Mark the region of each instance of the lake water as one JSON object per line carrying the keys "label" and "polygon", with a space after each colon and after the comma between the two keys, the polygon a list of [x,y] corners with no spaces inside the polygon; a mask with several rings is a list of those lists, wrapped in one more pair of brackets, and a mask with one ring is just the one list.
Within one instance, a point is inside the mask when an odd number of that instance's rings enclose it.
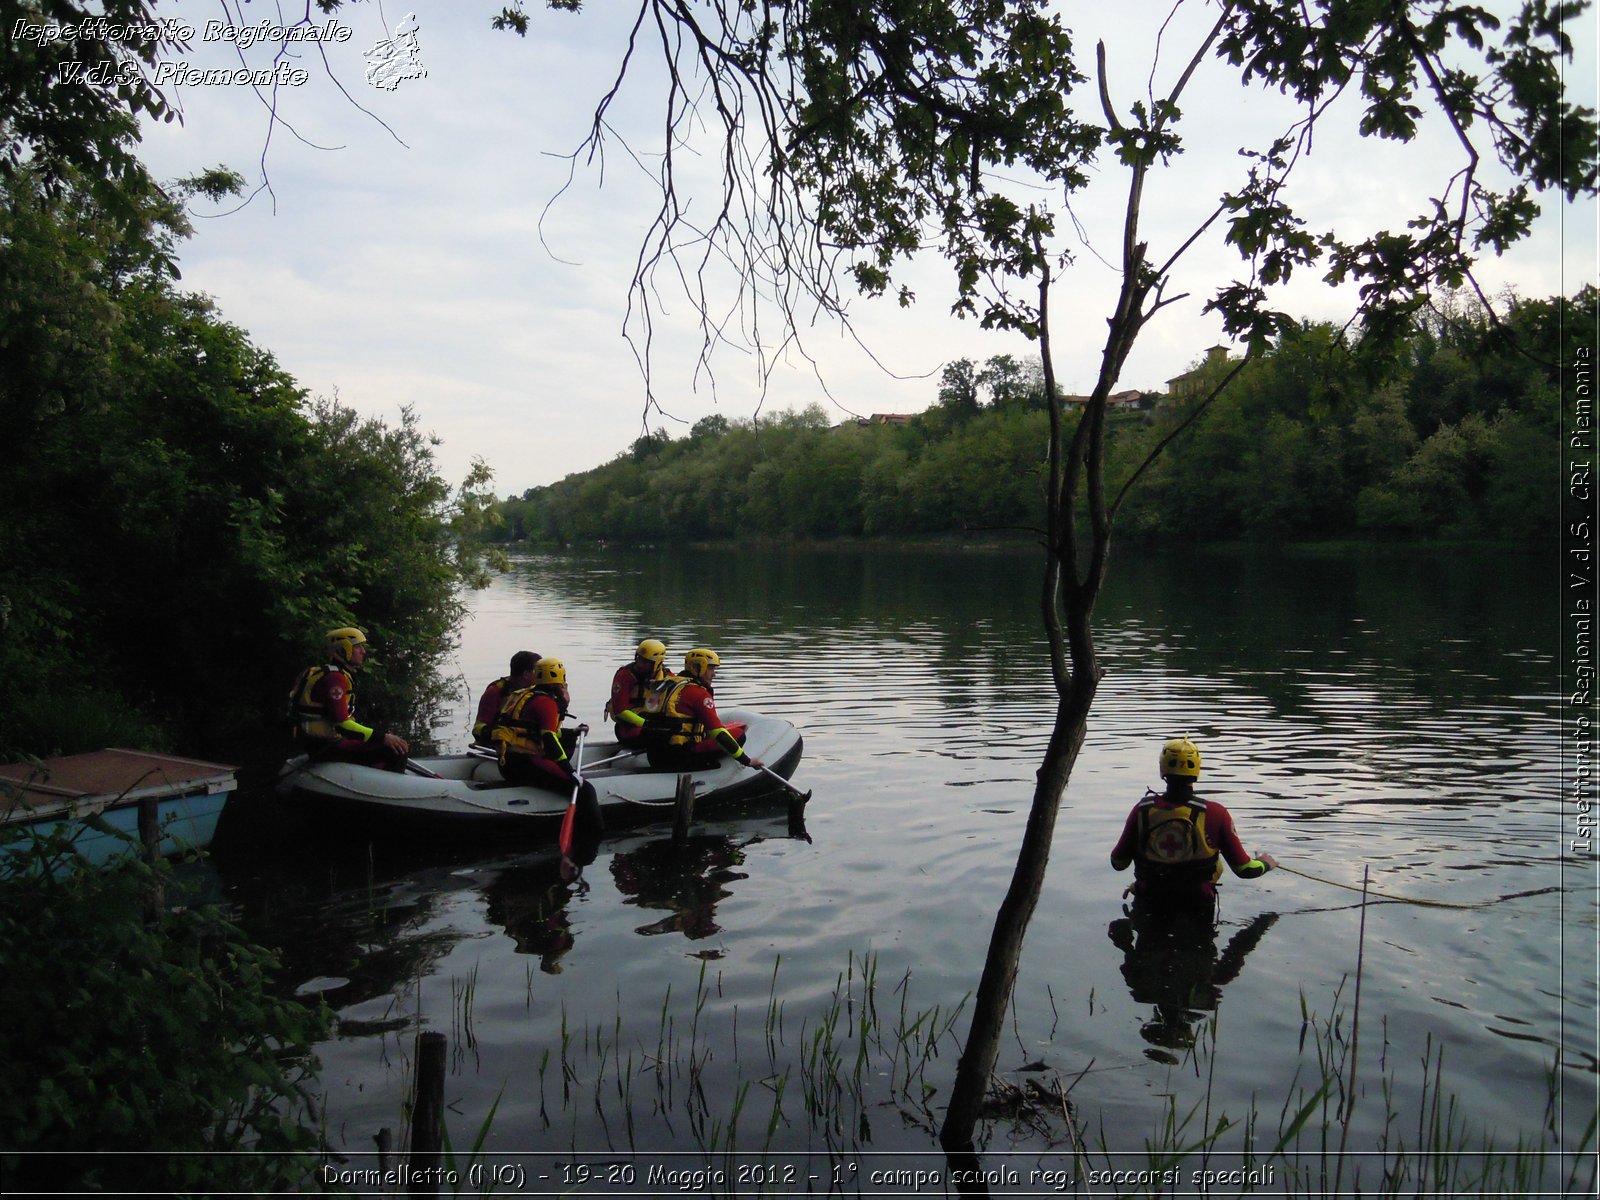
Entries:
{"label": "lake water", "polygon": [[[252,844],[219,846],[219,876],[254,933],[283,948],[291,987],[323,991],[339,1025],[319,1051],[329,1139],[363,1169],[380,1128],[401,1134],[420,1028],[450,1037],[446,1094],[450,1141],[463,1160],[492,1111],[480,1159],[505,1173],[502,1194],[680,1190],[929,1194],[952,1184],[933,1147],[997,906],[1008,883],[1054,707],[1038,620],[1036,552],[810,550],[613,552],[528,557],[474,600],[456,664],[474,696],[524,647],[566,661],[576,716],[598,727],[611,674],[642,636],[719,649],[718,703],[783,714],[804,731],[809,842],[787,836],[782,800],[700,824],[681,848],[662,824],[612,834],[574,882],[546,847],[404,848],[299,841],[293,857]],[[988,1124],[984,1164],[996,1193],[1057,1192],[1076,1135],[1102,1169],[1137,1168],[1170,1120],[1187,1143],[1225,1114],[1232,1124],[1210,1165],[1241,1165],[1244,1149],[1269,1150],[1315,1084],[1318,1045],[1348,1045],[1361,955],[1357,1088],[1346,1144],[1369,1189],[1383,1168],[1378,1151],[1416,1145],[1438,1101],[1469,1148],[1536,1146],[1556,1187],[1595,1110],[1595,865],[1564,858],[1553,565],[1541,559],[1430,554],[1145,556],[1117,558],[1095,619],[1106,674],[1058,824],[1048,881],[1029,933],[998,1069],[1046,1101]],[[1128,808],[1152,785],[1161,741],[1183,733],[1203,746],[1202,792],[1229,805],[1247,845],[1300,872],[1224,882],[1219,925],[1182,948],[1128,919],[1108,855]],[[1337,1095],[1313,1114],[1297,1143],[1306,1156],[1341,1139]],[[448,750],[465,747],[469,706],[438,734]],[[1363,871],[1375,893],[1465,907],[1378,901],[1360,909]],[[716,1149],[725,1178],[662,1175],[702,1166]],[[1048,1099],[1067,1087],[1075,1118],[1070,1130]],[[782,1161],[798,1176],[761,1177],[761,1164]],[[1078,1163],[1075,1188],[1105,1195]]]}

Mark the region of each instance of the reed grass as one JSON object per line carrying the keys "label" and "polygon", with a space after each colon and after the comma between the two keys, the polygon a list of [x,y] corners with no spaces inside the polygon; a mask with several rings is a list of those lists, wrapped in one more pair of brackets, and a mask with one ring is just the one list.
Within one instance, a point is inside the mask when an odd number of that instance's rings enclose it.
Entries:
{"label": "reed grass", "polygon": [[[781,960],[775,962],[757,1028],[740,1021],[737,1008],[713,1025],[707,1013],[721,994],[721,978],[702,961],[692,995],[676,1000],[670,983],[644,1034],[618,992],[615,1013],[576,1024],[562,1005],[558,1041],[543,1050],[538,1066],[539,1118],[545,1131],[577,1148],[641,1154],[665,1146],[694,1150],[731,1180],[734,1161],[802,1152],[842,1162],[873,1149],[884,1120],[900,1126],[888,1143],[903,1148],[907,1129],[916,1130],[934,1157],[943,1097],[960,1039],[956,1030],[966,1003],[917,1007],[909,968],[891,984],[881,980],[877,955],[851,952],[822,1005],[796,1019],[783,995]],[[1298,1063],[1279,1099],[1218,1097],[1215,1075],[1222,1015],[1214,1012],[1172,1070],[1204,1081],[1199,1097],[1182,1103],[1170,1088],[1134,1161],[1152,1183],[1090,1187],[1091,1171],[1129,1170],[1127,1146],[1113,1151],[1103,1123],[1093,1146],[1070,1094],[1090,1076],[1092,1062],[1070,1078],[997,1080],[985,1116],[984,1148],[1003,1144],[1066,1157],[1080,1193],[1129,1197],[1175,1194],[1174,1182],[1214,1168],[1257,1173],[1254,1180],[1207,1189],[1210,1195],[1485,1196],[1594,1195],[1597,1121],[1592,1119],[1578,1146],[1552,1152],[1559,1063],[1550,1068],[1550,1101],[1541,1126],[1507,1146],[1471,1131],[1446,1080],[1445,1048],[1429,1037],[1418,1065],[1416,1110],[1401,1112],[1398,1067],[1391,1059],[1387,1025],[1380,1022],[1376,1077],[1364,1093],[1355,1077],[1361,1034],[1359,1011],[1345,999],[1349,978],[1333,990],[1326,1012],[1301,991]],[[1349,1147],[1356,1108],[1377,1103],[1382,1113],[1364,1113],[1363,1128],[1379,1130],[1375,1143],[1354,1154]],[[473,979],[454,993],[461,1036],[470,1036]],[[551,1068],[559,1068],[559,1128],[553,1128]]]}

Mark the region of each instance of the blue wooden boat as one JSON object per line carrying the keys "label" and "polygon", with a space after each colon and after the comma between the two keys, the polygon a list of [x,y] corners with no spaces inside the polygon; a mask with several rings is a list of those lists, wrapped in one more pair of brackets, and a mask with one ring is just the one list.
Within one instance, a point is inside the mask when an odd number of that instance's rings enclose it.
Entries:
{"label": "blue wooden boat", "polygon": [[[228,795],[236,788],[236,767],[128,749],[107,749],[88,753],[0,767],[0,834],[31,830],[45,836],[64,825],[77,827],[73,843],[83,856],[99,866],[141,844],[140,813],[143,808],[147,833],[161,856],[209,846]],[[132,842],[82,823],[91,814],[99,816],[113,829],[130,837]]]}

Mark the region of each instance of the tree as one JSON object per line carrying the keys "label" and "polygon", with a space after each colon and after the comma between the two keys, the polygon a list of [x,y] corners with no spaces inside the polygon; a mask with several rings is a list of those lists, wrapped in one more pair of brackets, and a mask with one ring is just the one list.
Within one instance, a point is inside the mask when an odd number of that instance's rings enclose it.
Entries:
{"label": "tree", "polygon": [[[37,0],[6,6],[6,36],[0,66],[0,182],[14,181],[24,169],[55,195],[66,182],[83,181],[103,208],[133,229],[139,226],[138,200],[158,190],[133,151],[141,117],[171,122],[176,115],[152,80],[159,53],[171,44],[167,37],[151,38],[147,32],[162,28],[150,0],[103,0],[92,9],[79,3],[43,3]],[[64,77],[59,45],[70,27],[74,60],[83,64],[105,64],[111,68]]]}
{"label": "tree", "polygon": [[942,371],[938,395],[939,403],[953,411],[968,416],[975,415],[980,406],[977,375],[975,366],[971,360],[963,358],[946,364]]}
{"label": "tree", "polygon": [[1019,363],[1013,355],[1005,354],[990,358],[976,379],[988,391],[991,406],[1000,410],[1042,409],[1045,403],[1038,366],[1034,364],[1032,372],[1027,364]]}
{"label": "tree", "polygon": [[[175,239],[185,232],[179,208],[164,190],[130,197],[139,234],[70,176],[51,187],[35,173],[20,171],[0,180],[0,435],[17,456],[0,483],[0,752],[48,755],[122,743],[223,754],[258,750],[294,673],[330,626],[360,623],[380,646],[366,703],[399,719],[415,699],[424,707],[443,683],[437,669],[460,613],[459,584],[481,578],[478,556],[486,498],[481,470],[455,496],[433,468],[432,441],[408,412],[396,426],[359,417],[333,400],[311,401],[267,353],[219,316],[207,299],[178,292],[165,272]],[[198,690],[181,664],[226,656],[232,684]]]}
{"label": "tree", "polygon": [[[956,279],[956,310],[1037,341],[1049,424],[1042,606],[1058,706],[1012,882],[1001,904],[941,1140],[950,1151],[970,1150],[1027,924],[1039,897],[1057,810],[1082,743],[1100,674],[1091,624],[1118,507],[1148,460],[1112,495],[1105,481],[1106,401],[1143,326],[1180,297],[1167,294],[1180,259],[1217,222],[1247,267],[1207,303],[1254,354],[1292,324],[1271,305],[1271,289],[1320,261],[1329,282],[1360,285],[1362,348],[1372,356],[1389,350],[1434,289],[1470,284],[1476,254],[1499,251],[1528,232],[1541,188],[1573,197],[1595,191],[1595,114],[1565,100],[1556,63],[1572,52],[1565,28],[1583,5],[1526,0],[1506,27],[1484,8],[1443,0],[1377,5],[1226,0],[1196,40],[1144,98],[1119,108],[1103,43],[1094,56],[1100,117],[1084,118],[1075,97],[1089,75],[1067,28],[1037,0],[803,0],[777,6],[640,0],[636,37],[651,28],[666,68],[663,199],[632,285],[647,310],[656,269],[676,262],[674,237],[681,229],[768,287],[791,319],[799,296],[841,313],[841,283],[912,302],[898,271],[924,246],[937,246]],[[1426,118],[1443,122],[1460,146],[1459,166],[1404,229],[1310,232],[1293,207],[1289,183],[1312,138],[1346,110],[1362,135],[1411,142]],[[1151,174],[1181,153],[1182,101],[1196,73],[1209,64],[1294,102],[1285,128],[1243,153],[1244,173],[1187,237],[1158,252],[1140,228]],[[1056,235],[1069,198],[1089,185],[1097,155],[1115,159],[1127,184],[1118,266],[1122,276],[1091,397],[1070,429],[1058,397],[1050,336],[1050,289],[1065,259]],[[701,119],[722,139],[721,209],[692,226],[674,168]],[[586,149],[599,150],[632,54],[598,106]],[[1239,372],[1237,365],[1195,408],[1194,420]],[[520,3],[502,13],[503,24],[527,29]],[[705,309],[705,355],[722,332]],[[1037,190],[1007,188],[1005,175],[1026,175]],[[1510,180],[1500,191],[1487,182],[1494,163]]]}
{"label": "tree", "polygon": [[[1178,299],[1176,272],[1190,250],[1213,230],[1240,254],[1245,269],[1206,302],[1253,356],[1293,323],[1274,307],[1274,290],[1308,267],[1359,289],[1360,351],[1375,363],[1389,353],[1435,290],[1471,285],[1477,255],[1499,252],[1529,232],[1541,190],[1593,195],[1597,168],[1595,114],[1566,100],[1557,64],[1572,53],[1566,28],[1586,7],[1582,0],[1522,0],[1509,21],[1457,0],[1402,0],[1384,6],[1345,1],[1220,0],[1173,60],[1159,39],[1142,98],[1119,106],[1104,44],[1089,58],[1043,0],[794,0],[781,4],[639,0],[632,44],[573,159],[604,153],[609,111],[649,39],[662,61],[661,205],[644,238],[630,293],[650,409],[650,321],[670,280],[685,281],[702,319],[701,367],[730,336],[725,316],[759,293],[780,310],[787,346],[818,310],[845,318],[846,287],[913,303],[905,265],[929,247],[948,263],[957,312],[1037,342],[1048,427],[1041,605],[1058,705],[1011,884],[1000,907],[941,1139],[949,1150],[970,1149],[1025,931],[1041,889],[1057,810],[1082,743],[1101,672],[1090,619],[1106,573],[1113,523],[1128,490],[1187,422],[1170,431],[1117,490],[1106,484],[1106,403],[1143,328]],[[1438,124],[1459,149],[1455,168],[1399,227],[1311,231],[1290,185],[1313,146],[1338,121],[1368,137],[1408,143]],[[1184,232],[1158,248],[1143,229],[1148,185],[1183,152],[1184,102],[1202,70],[1284,100],[1291,110],[1261,141],[1238,148],[1241,173]],[[1107,178],[1125,186],[1119,244],[1110,257],[1119,274],[1093,390],[1073,422],[1061,406],[1052,353],[1050,305],[1077,194]],[[706,148],[723,173],[709,217],[696,210],[680,162]],[[738,281],[736,303],[709,304],[704,288],[725,269]],[[530,19],[519,0],[502,9],[495,23],[525,33]],[[1195,421],[1244,367],[1239,363],[1190,412]]]}

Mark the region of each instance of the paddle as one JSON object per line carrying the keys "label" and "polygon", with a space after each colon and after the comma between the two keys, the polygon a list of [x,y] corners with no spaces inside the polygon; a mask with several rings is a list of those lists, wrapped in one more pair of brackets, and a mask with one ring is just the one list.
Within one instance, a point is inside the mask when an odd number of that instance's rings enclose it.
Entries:
{"label": "paddle", "polygon": [[[812,795],[811,791],[802,791],[782,776],[764,765],[755,768],[770,776],[787,790],[804,801],[809,801]],[[756,766],[753,763],[745,765]]]}
{"label": "paddle", "polygon": [[586,729],[580,729],[573,758],[573,769],[575,783],[569,803],[563,818],[558,839],[559,850],[563,858],[570,858],[574,837],[577,799],[583,783],[581,772],[583,746]]}
{"label": "paddle", "polygon": [[417,762],[407,756],[404,763],[406,769],[412,772],[425,777],[435,779],[442,779],[444,777]]}
{"label": "paddle", "polygon": [[613,762],[625,757],[635,756],[644,752],[642,749],[629,749],[601,760],[588,764],[591,769]]}

